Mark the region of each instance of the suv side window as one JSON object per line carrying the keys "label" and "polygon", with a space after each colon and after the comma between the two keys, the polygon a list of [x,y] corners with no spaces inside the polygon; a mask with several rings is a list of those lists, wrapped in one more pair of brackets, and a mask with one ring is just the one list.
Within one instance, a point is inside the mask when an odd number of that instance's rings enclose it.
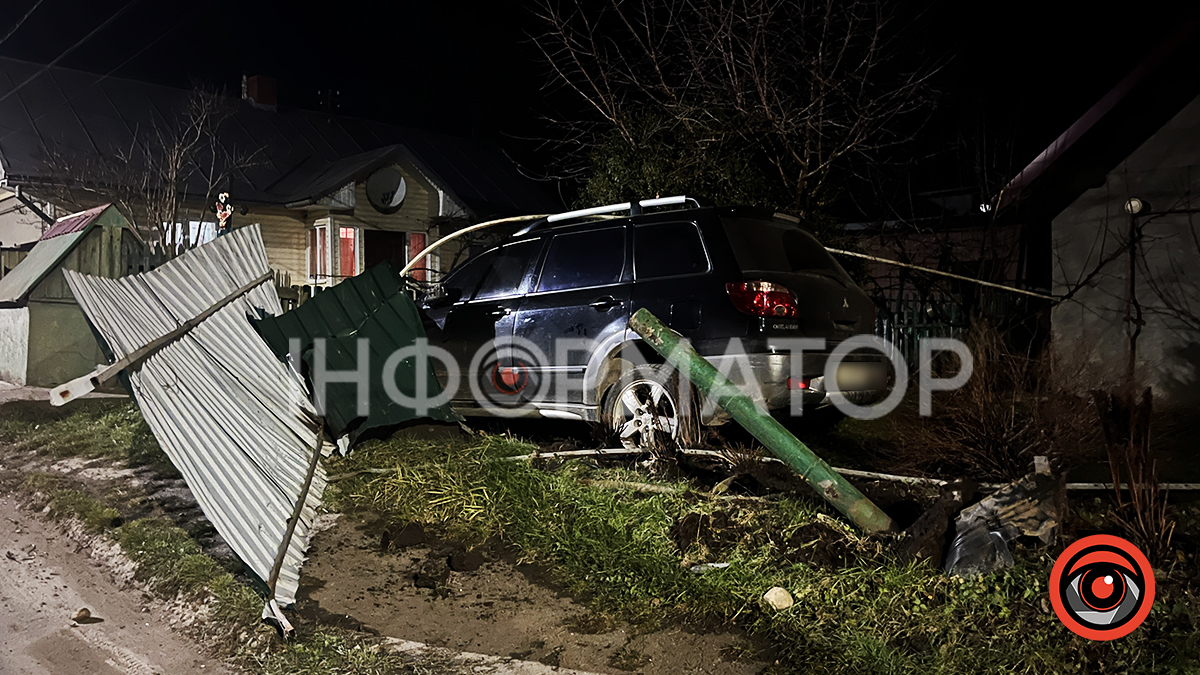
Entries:
{"label": "suv side window", "polygon": [[475,296],[476,300],[511,296],[520,293],[520,287],[531,259],[540,250],[541,240],[537,239],[512,244],[499,249]]}
{"label": "suv side window", "polygon": [[498,253],[499,249],[494,249],[478,255],[464,262],[449,273],[442,282],[442,287],[447,294],[453,289],[459,290],[461,300],[470,300],[483,276],[489,269],[493,260]]}
{"label": "suv side window", "polygon": [[541,274],[537,291],[549,291],[592,287],[613,284],[620,281],[625,261],[625,227],[618,227],[557,235],[552,239]]}
{"label": "suv side window", "polygon": [[706,273],[709,269],[709,261],[699,231],[694,223],[682,222],[637,226],[634,231],[634,261],[635,279],[642,280]]}

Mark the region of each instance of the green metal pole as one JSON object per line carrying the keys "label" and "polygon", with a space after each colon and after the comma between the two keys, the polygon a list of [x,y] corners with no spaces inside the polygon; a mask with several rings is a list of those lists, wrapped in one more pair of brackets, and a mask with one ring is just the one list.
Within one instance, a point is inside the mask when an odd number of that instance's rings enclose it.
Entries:
{"label": "green metal pole", "polygon": [[888,516],[744,393],[690,346],[680,335],[664,325],[645,308],[637,310],[628,325],[705,395],[726,411],[747,430],[795,471],[819,494],[861,529],[868,532],[885,532],[893,529],[893,523]]}

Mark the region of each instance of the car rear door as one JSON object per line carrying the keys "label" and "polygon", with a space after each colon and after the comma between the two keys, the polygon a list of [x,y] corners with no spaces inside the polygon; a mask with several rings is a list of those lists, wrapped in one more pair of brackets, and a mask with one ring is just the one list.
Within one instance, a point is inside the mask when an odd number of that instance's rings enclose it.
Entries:
{"label": "car rear door", "polygon": [[[689,221],[639,224],[633,228],[633,250],[635,283],[632,311],[645,308],[673,329],[690,339],[695,340],[706,314],[712,310],[706,304],[711,304],[713,298],[723,299],[724,289],[723,282],[712,275],[712,263],[697,224]],[[631,339],[637,339],[631,330],[627,335]],[[703,354],[705,345],[695,345]]]}
{"label": "car rear door", "polygon": [[533,289],[522,299],[514,334],[539,353],[530,362],[535,400],[570,405],[583,404],[583,378],[591,356],[598,351],[604,352],[623,341],[630,314],[631,272],[629,264],[627,227],[620,226],[578,230],[553,234],[548,243],[544,261]]}

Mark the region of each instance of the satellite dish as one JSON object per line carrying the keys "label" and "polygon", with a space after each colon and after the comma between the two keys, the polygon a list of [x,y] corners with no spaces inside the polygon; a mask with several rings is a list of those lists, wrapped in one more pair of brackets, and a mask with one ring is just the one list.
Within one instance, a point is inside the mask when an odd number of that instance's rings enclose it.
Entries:
{"label": "satellite dish", "polygon": [[400,172],[395,168],[390,166],[377,169],[367,178],[365,187],[368,200],[373,208],[381,213],[388,214],[394,213],[399,210],[406,195],[406,183]]}

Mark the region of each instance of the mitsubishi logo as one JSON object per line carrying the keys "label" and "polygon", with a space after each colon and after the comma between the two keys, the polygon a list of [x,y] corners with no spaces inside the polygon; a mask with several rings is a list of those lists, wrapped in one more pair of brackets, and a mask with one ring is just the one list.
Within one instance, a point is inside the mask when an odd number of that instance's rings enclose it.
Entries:
{"label": "mitsubishi logo", "polygon": [[844,297],[843,300],[843,308],[845,309],[849,309],[848,299]]}

